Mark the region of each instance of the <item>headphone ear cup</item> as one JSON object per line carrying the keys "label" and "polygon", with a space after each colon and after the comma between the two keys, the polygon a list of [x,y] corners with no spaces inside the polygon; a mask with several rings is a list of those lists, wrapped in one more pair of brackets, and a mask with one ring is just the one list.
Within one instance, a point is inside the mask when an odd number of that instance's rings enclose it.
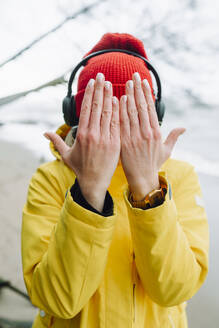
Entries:
{"label": "headphone ear cup", "polygon": [[70,117],[69,113],[71,109],[71,97],[66,96],[63,100],[62,105],[62,109],[65,123],[68,125],[70,125],[69,118]]}
{"label": "headphone ear cup", "polygon": [[62,107],[64,119],[66,124],[70,126],[78,125],[78,119],[76,115],[76,106],[74,96],[68,97],[70,96],[66,96],[63,100]]}
{"label": "headphone ear cup", "polygon": [[75,126],[79,124],[79,119],[76,114],[76,102],[74,96],[72,96],[71,99],[71,107],[70,116],[69,120],[71,124],[71,126]]}
{"label": "headphone ear cup", "polygon": [[78,125],[79,121],[79,117],[78,119],[76,112],[77,114],[76,107],[76,103],[75,98],[73,95],[71,98],[71,114],[70,118],[71,126],[73,126]]}
{"label": "headphone ear cup", "polygon": [[161,125],[162,123],[165,111],[165,104],[161,101],[156,100],[156,101],[155,105],[158,118],[159,124]]}

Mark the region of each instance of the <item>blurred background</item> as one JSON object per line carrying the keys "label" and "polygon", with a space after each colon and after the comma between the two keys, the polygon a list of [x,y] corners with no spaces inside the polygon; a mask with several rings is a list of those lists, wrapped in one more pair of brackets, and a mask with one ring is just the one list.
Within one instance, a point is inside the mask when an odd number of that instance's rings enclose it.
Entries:
{"label": "blurred background", "polygon": [[[19,0],[0,1],[0,38],[1,42],[0,61],[0,221],[0,279],[8,281],[25,292],[21,268],[20,243],[21,213],[26,197],[29,180],[40,163],[53,159],[48,146],[48,141],[43,136],[44,131],[55,131],[64,121],[62,115],[62,101],[66,94],[68,78],[72,70],[81,59],[106,32],[130,33],[143,41],[149,59],[160,75],[163,91],[163,99],[166,105],[166,111],[162,131],[164,138],[173,127],[182,126],[186,128],[186,133],[179,138],[172,157],[188,161],[195,166],[202,187],[210,229],[210,270],[206,282],[200,290],[188,303],[187,311],[189,320],[189,327],[195,328],[210,327],[219,327],[219,301],[217,279],[219,272],[219,265],[217,253],[219,249],[218,229],[219,225],[218,187],[219,183],[219,137],[218,126],[219,114],[218,110],[219,100],[218,54],[219,50],[218,34],[219,22],[218,17],[219,3],[215,0],[171,0],[167,2],[160,0],[149,1],[145,0],[86,0],[82,1],[58,0]],[[26,301],[5,287],[0,289],[0,318],[31,320],[37,311]],[[73,86],[73,94],[76,89],[77,78]]]}

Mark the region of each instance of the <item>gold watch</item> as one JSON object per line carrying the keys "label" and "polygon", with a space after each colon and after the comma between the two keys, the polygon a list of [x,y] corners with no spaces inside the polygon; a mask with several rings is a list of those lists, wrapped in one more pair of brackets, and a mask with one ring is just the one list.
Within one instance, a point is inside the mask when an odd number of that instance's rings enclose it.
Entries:
{"label": "gold watch", "polygon": [[129,200],[133,207],[144,209],[152,208],[162,204],[164,202],[166,193],[167,191],[166,184],[160,178],[160,189],[156,189],[147,194],[143,200],[137,201],[133,200],[132,192],[131,194],[130,192],[129,199]]}

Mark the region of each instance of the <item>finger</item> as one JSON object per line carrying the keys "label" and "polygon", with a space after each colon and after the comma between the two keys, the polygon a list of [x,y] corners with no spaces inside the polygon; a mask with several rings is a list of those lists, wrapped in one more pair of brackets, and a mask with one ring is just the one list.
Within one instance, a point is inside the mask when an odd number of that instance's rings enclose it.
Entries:
{"label": "finger", "polygon": [[44,136],[48,139],[53,143],[56,150],[60,153],[61,157],[63,157],[63,154],[67,152],[70,148],[70,147],[66,145],[66,144],[62,139],[60,136],[55,133],[51,132],[46,132],[45,131]]}
{"label": "finger", "polygon": [[104,91],[103,108],[101,116],[101,135],[109,137],[110,135],[110,125],[112,113],[112,84],[108,81],[107,80],[104,84]]}
{"label": "finger", "polygon": [[94,91],[93,100],[91,108],[90,120],[89,125],[89,130],[90,130],[94,129],[95,131],[100,128],[100,120],[102,111],[103,101],[103,90],[105,77],[104,76],[102,73],[98,73],[96,78]]}
{"label": "finger", "polygon": [[129,80],[126,84],[127,105],[127,111],[129,119],[130,129],[130,134],[133,135],[136,133],[136,130],[139,131],[139,125],[138,112],[136,106],[134,95],[134,84],[132,80]]}
{"label": "finger", "polygon": [[127,95],[123,95],[120,99],[120,129],[122,138],[129,137],[130,137],[130,124],[129,117],[127,111]]}
{"label": "finger", "polygon": [[171,153],[173,148],[176,143],[177,140],[179,136],[185,132],[187,130],[184,128],[175,128],[177,129],[173,129],[169,134],[164,143],[164,145],[168,148],[168,152]]}
{"label": "finger", "polygon": [[95,81],[94,79],[90,79],[86,87],[84,95],[82,102],[80,114],[78,130],[79,131],[88,127],[91,109],[93,95],[94,89],[94,85]]}
{"label": "finger", "polygon": [[160,129],[157,115],[155,105],[153,100],[150,86],[147,80],[145,78],[142,83],[143,92],[147,102],[148,108],[148,115],[151,127],[154,129]]}
{"label": "finger", "polygon": [[118,98],[114,96],[113,98],[112,96],[112,113],[110,127],[110,133],[112,138],[116,138],[120,143],[120,125],[119,108],[119,103]]}
{"label": "finger", "polygon": [[139,120],[140,127],[142,132],[145,132],[146,129],[150,127],[150,124],[148,112],[148,105],[142,88],[140,74],[137,72],[133,74],[134,86],[135,99],[137,107],[138,112]]}

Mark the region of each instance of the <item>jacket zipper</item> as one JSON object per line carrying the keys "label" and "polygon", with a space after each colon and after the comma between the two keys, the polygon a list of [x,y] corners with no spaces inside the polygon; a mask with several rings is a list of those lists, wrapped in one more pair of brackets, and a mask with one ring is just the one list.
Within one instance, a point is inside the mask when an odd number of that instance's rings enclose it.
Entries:
{"label": "jacket zipper", "polygon": [[136,291],[137,275],[136,268],[135,259],[135,255],[133,251],[133,322],[135,322],[136,318]]}

